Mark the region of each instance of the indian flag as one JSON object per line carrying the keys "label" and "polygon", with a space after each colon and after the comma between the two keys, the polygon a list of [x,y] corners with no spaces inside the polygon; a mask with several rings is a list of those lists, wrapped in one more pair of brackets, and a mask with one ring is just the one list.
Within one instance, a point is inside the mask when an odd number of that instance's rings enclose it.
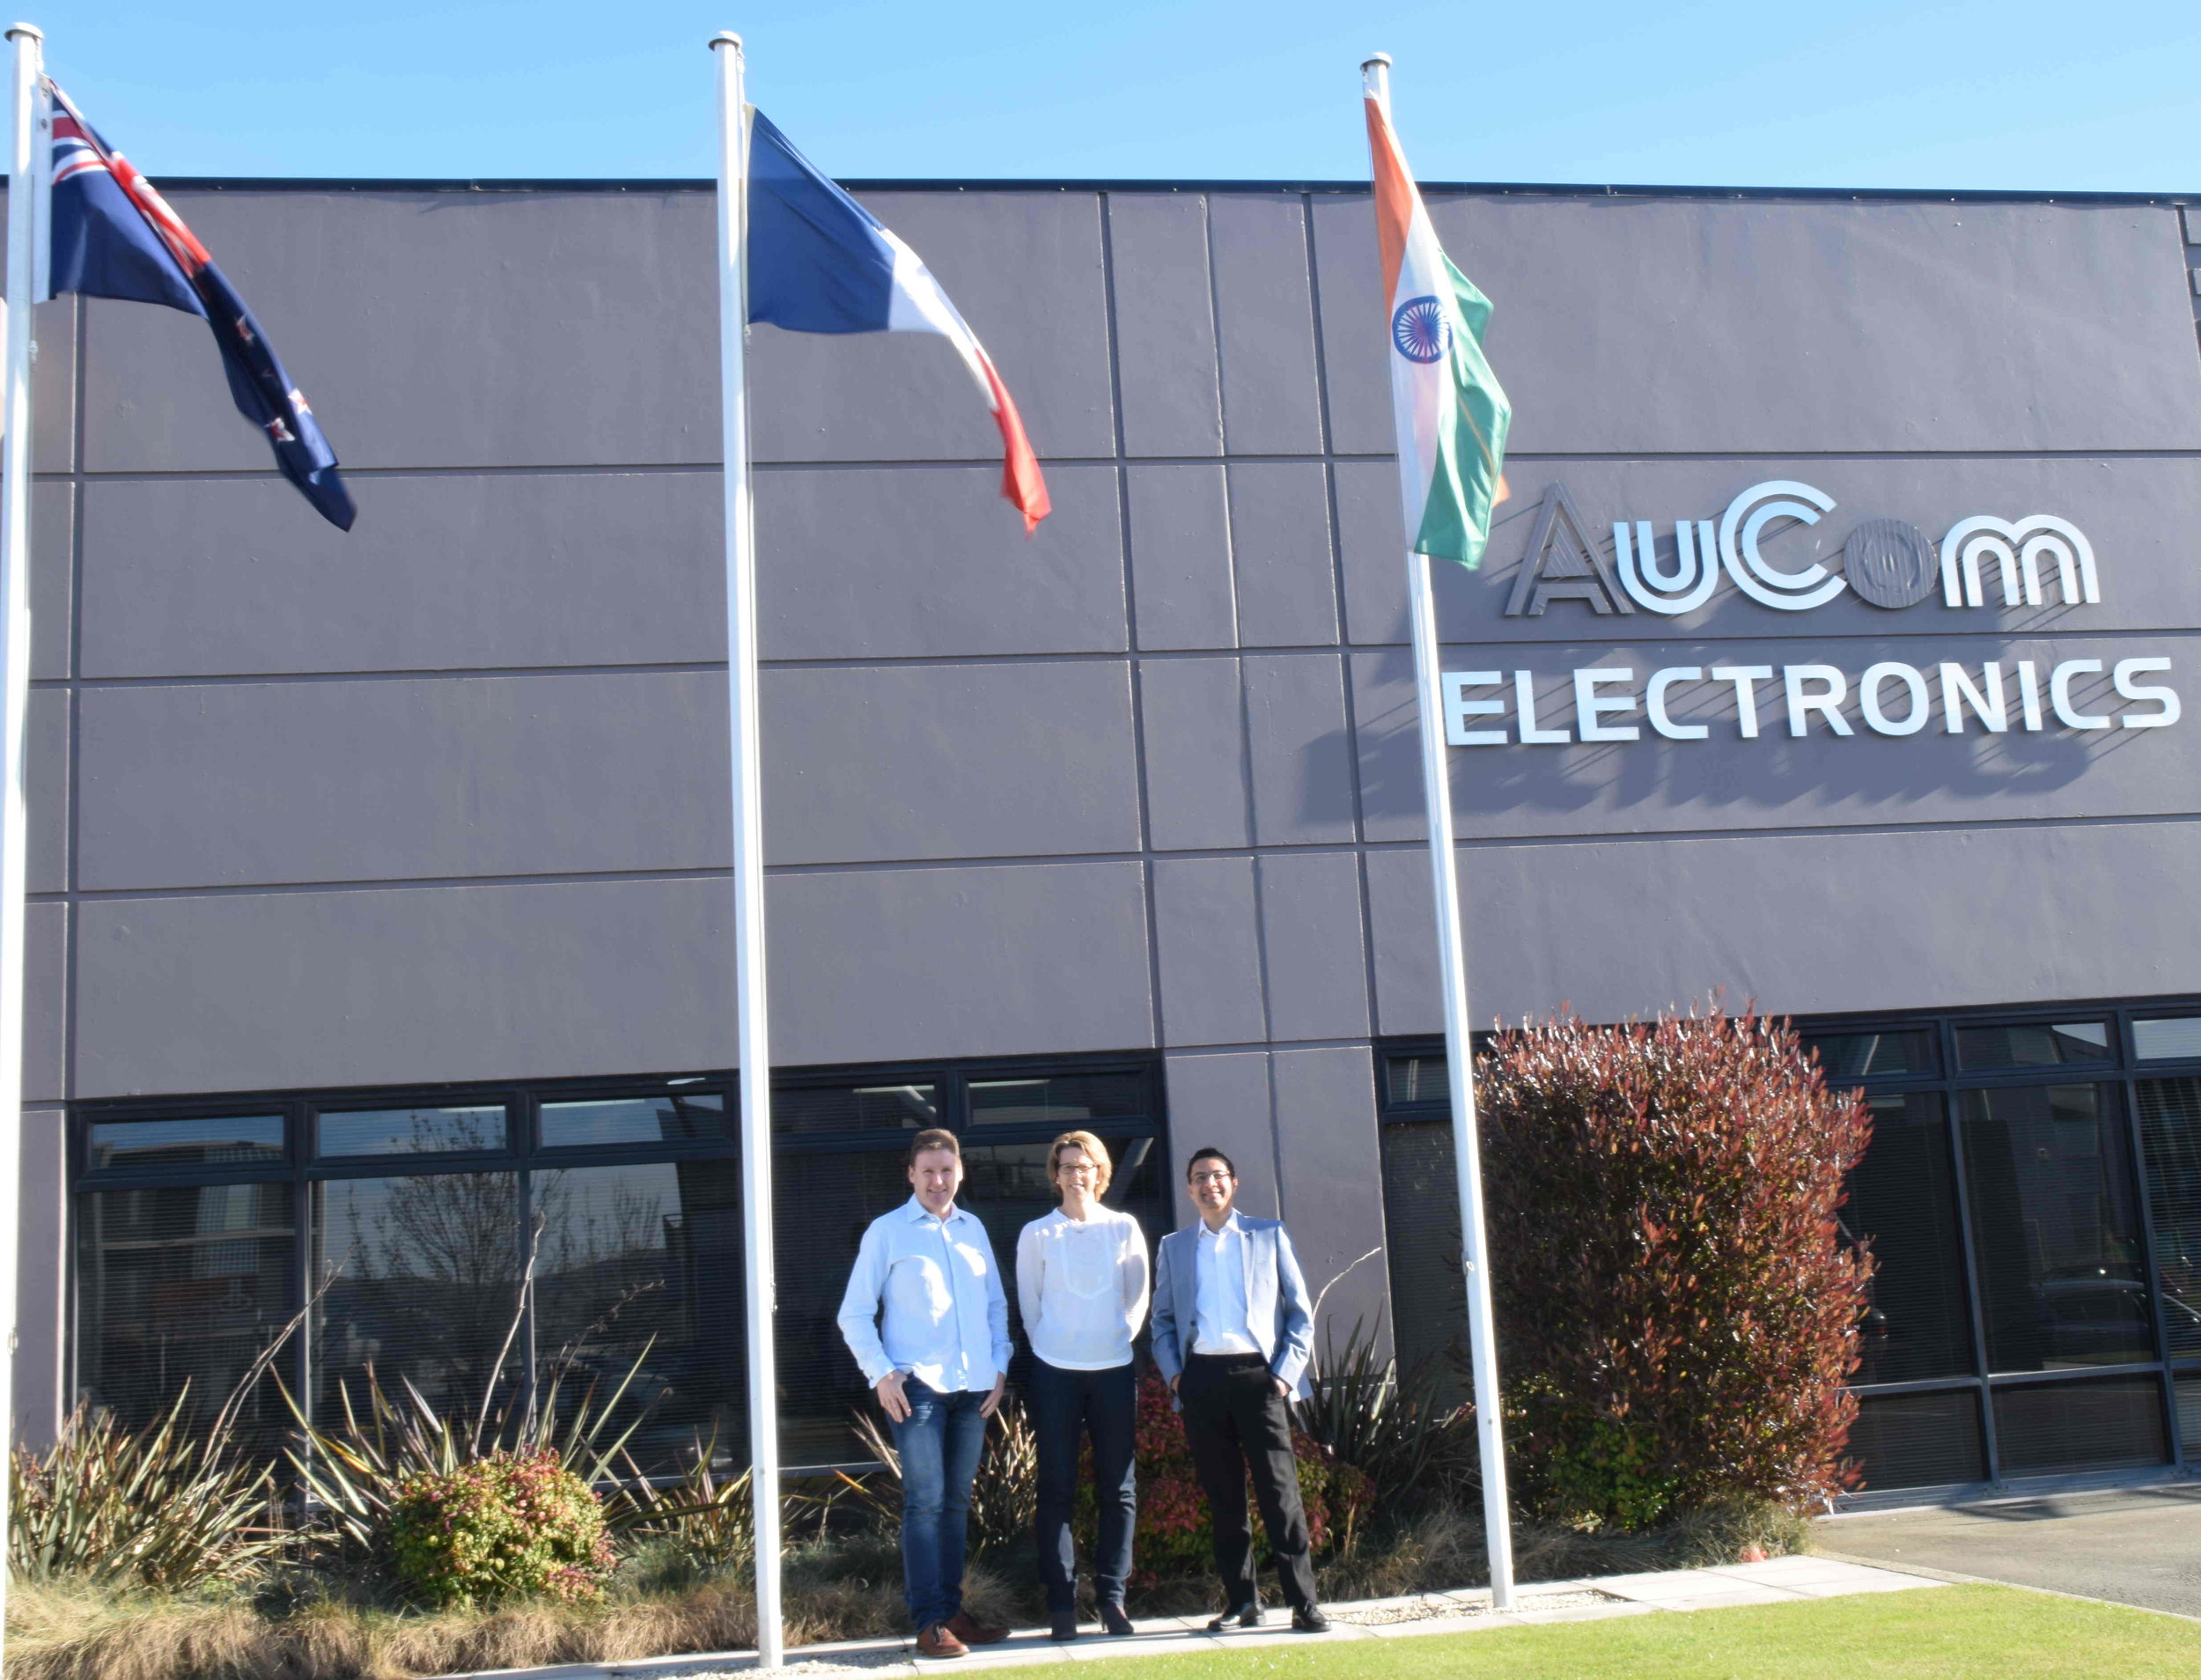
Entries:
{"label": "indian flag", "polygon": [[1478,289],[1450,262],[1442,250],[1391,124],[1388,92],[1388,57],[1364,65],[1365,103],[1372,158],[1375,210],[1388,308],[1390,365],[1405,524],[1411,549],[1476,568],[1483,553],[1495,506],[1508,495],[1501,470],[1511,413],[1509,402],[1485,358],[1481,340],[1492,306]]}

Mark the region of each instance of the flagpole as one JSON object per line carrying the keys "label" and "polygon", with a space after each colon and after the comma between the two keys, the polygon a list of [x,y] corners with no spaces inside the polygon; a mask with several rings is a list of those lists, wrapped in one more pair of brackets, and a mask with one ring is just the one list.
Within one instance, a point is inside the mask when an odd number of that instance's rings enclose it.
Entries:
{"label": "flagpole", "polygon": [[718,70],[718,251],[720,273],[720,328],[739,1055],[749,1418],[758,1668],[782,1667],[780,1467],[777,1439],[769,1052],[767,1002],[755,549],[746,374],[746,249],[748,171],[743,49],[740,35],[723,31],[710,40]]}
{"label": "flagpole", "polygon": [[[1438,942],[1470,1343],[1470,1360],[1478,1439],[1488,1561],[1494,1610],[1510,1610],[1514,1602],[1513,1564],[1477,1120],[1472,1075],[1471,1024],[1462,910],[1440,693],[1441,664],[1430,556],[1410,549],[1406,556],[1425,804]],[[1388,56],[1379,54],[1362,64],[1366,84],[1389,117]]]}
{"label": "flagpole", "polygon": [[[0,384],[0,1456],[11,1452],[14,1440],[12,1370],[16,1336],[25,968],[26,819],[25,760],[29,669],[28,542],[32,435],[30,394],[34,279],[39,238],[35,118],[43,35],[34,26],[18,22],[5,32],[13,48],[4,386]],[[0,1536],[8,1531],[7,1477],[0,1473]],[[4,1615],[6,1571],[0,1569],[0,1617]]]}

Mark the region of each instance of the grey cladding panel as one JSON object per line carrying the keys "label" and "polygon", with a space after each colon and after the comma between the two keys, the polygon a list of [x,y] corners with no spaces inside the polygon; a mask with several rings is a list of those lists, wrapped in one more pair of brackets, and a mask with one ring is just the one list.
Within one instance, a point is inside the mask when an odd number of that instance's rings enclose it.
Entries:
{"label": "grey cladding panel", "polygon": [[1141,871],[1136,863],[1111,862],[775,874],[772,880],[774,1061],[792,1065],[1012,1054],[1136,1050],[1154,1043]]}
{"label": "grey cladding panel", "polygon": [[1143,659],[1139,664],[1143,753],[1152,844],[1158,850],[1189,850],[1248,846],[1253,841],[1240,661],[1233,658]]}
{"label": "grey cladding panel", "polygon": [[[2201,731],[2190,720],[2201,702],[2201,636],[2165,635],[2135,639],[1956,637],[1933,641],[1848,639],[1829,645],[1764,643],[1582,645],[1517,652],[1487,647],[1446,650],[1446,670],[1500,670],[1501,685],[1469,692],[1505,703],[1505,715],[1476,721],[1519,732],[1511,670],[1530,669],[1540,728],[1578,730],[1572,673],[1594,668],[1631,671],[1634,681],[1600,685],[1595,696],[1609,703],[1634,694],[1638,710],[1604,717],[1604,726],[1637,728],[1635,741],[1457,748],[1451,753],[1453,801],[1461,835],[1495,837],[2136,816],[2195,812],[2201,776]],[[1424,831],[1411,666],[1402,651],[1353,656],[1362,793],[1371,837],[1417,840]],[[1928,711],[1916,733],[1891,738],[1866,724],[1857,688],[1865,669],[1887,660],[1919,673]],[[1833,733],[1821,711],[1803,711],[1804,736],[1795,737],[1781,667],[1826,661],[1843,676],[1847,694],[1838,705],[1851,734]],[[2170,671],[2131,674],[2127,682],[2183,692],[2185,718],[2170,727],[2124,727],[2116,718],[2159,716],[2159,706],[2122,698],[2111,687],[2117,661],[2147,655],[2170,658]],[[1659,667],[1693,667],[1704,676],[1667,690],[1672,720],[1710,729],[1704,741],[1659,740],[1640,712],[1645,679]],[[2080,716],[2109,718],[2113,726],[2080,731],[2061,726],[2052,708],[2051,674],[2061,661],[2092,659],[2102,668],[2067,678],[2068,698]],[[1990,703],[1996,690],[1984,666],[1999,665],[2005,731],[1988,732],[1941,664],[1956,665]],[[1769,667],[1775,674],[1751,686],[1760,733],[1754,740],[1740,735],[1737,679],[1712,680],[1712,667]],[[1913,695],[1900,673],[1875,683],[1884,720],[1904,726],[1913,715]],[[2025,729],[2018,661],[2031,661],[2043,728]],[[1957,693],[1962,733],[1947,731],[1948,695]],[[1800,682],[1806,696],[1826,691],[1819,677]]]}
{"label": "grey cladding panel", "polygon": [[1357,1036],[1369,1032],[1369,1013],[1358,855],[1343,852],[1266,853],[1258,859],[1263,945],[1263,961],[1270,1039],[1277,1042]]}
{"label": "grey cladding panel", "polygon": [[[725,659],[721,484],[717,473],[364,476],[352,484],[362,517],[349,534],[322,522],[288,484],[274,479],[96,481],[86,487],[83,655],[87,676],[152,676],[709,661]],[[766,549],[766,577],[777,571],[777,556]]]}
{"label": "grey cladding panel", "polygon": [[[1378,461],[1339,461],[1333,468],[1348,641],[1360,645],[1409,642],[1408,586],[1398,468],[1390,460]],[[1442,566],[1436,575],[1440,611],[1455,583],[1439,574],[1461,569]],[[1499,527],[1520,510],[1511,501],[1499,508]],[[1476,595],[1476,611],[1483,611],[1483,596]],[[1515,468],[1515,477],[1533,469]]]}
{"label": "grey cladding panel", "polygon": [[64,678],[71,674],[72,646],[75,497],[70,483],[33,481],[32,491],[30,596],[32,641],[32,677],[40,680]]}
{"label": "grey cladding panel", "polygon": [[1124,451],[1130,456],[1219,455],[1222,451],[1214,313],[1212,308],[1204,200],[1193,195],[1112,193],[1107,198]]}
{"label": "grey cladding panel", "polygon": [[60,903],[42,902],[26,904],[25,914],[25,1012],[22,1075],[25,1102],[54,1101],[75,1095],[70,1085],[64,1016],[71,992],[69,977],[68,922],[72,909]]}
{"label": "grey cladding panel", "polygon": [[1226,469],[1220,465],[1134,465],[1125,468],[1138,644],[1142,651],[1233,648],[1238,644],[1233,601],[1232,543],[1226,506]]}
{"label": "grey cladding panel", "polygon": [[1336,576],[1331,550],[1328,476],[1321,463],[1233,463],[1228,468],[1232,549],[1236,563],[1238,637],[1242,646],[1328,646],[1338,640]]}
{"label": "grey cladding panel", "polygon": [[75,294],[39,303],[33,313],[34,357],[32,374],[33,472],[39,474],[71,472],[77,431],[76,423],[77,313],[82,304]]}
{"label": "grey cladding panel", "polygon": [[[1472,1017],[1478,1027],[1570,1003],[1594,1021],[1687,1003],[1722,986],[1731,1007],[1748,999],[1779,1014],[1887,1011],[2135,994],[2174,994],[2201,989],[2201,940],[2187,889],[2197,824],[2170,822],[2114,825],[2014,825],[1991,829],[1464,848],[1460,856],[1468,907]],[[1370,856],[1382,1028],[1387,1035],[1439,1029],[1425,858],[1401,850]]]}
{"label": "grey cladding panel", "polygon": [[730,858],[724,677],[701,673],[131,687],[85,691],[79,866],[90,890],[723,866]]}
{"label": "grey cladding panel", "polygon": [[[104,901],[85,906],[79,947],[78,1096],[86,1097],[610,1074],[729,1066],[735,1059],[731,887],[718,880],[417,888]],[[776,948],[783,968],[791,954],[784,939]]]}
{"label": "grey cladding panel", "polygon": [[1322,447],[1304,202],[1300,198],[1229,193],[1211,195],[1209,210],[1226,447],[1232,454],[1314,454]]}
{"label": "grey cladding panel", "polygon": [[1262,940],[1255,899],[1255,859],[1242,857],[1158,859],[1153,866],[1154,916],[1164,1043],[1170,1046],[1260,1043],[1268,1036],[1262,991]]}
{"label": "grey cladding panel", "polygon": [[1340,658],[1332,653],[1249,655],[1242,660],[1255,801],[1255,839],[1261,845],[1350,842],[1357,837],[1352,751],[1346,727]]}
{"label": "grey cladding panel", "polygon": [[40,689],[30,692],[26,726],[26,803],[28,845],[26,861],[28,892],[57,893],[67,890],[70,740],[70,695],[67,690]]}
{"label": "grey cladding panel", "polygon": [[[730,885],[718,879],[423,888],[110,901],[87,906],[82,948],[80,1089],[83,1096],[593,1075],[725,1066],[734,1062]],[[776,1065],[1145,1047],[1152,1040],[1138,867],[1132,863],[774,875],[769,888]]]}
{"label": "grey cladding panel", "polygon": [[[225,192],[178,194],[174,202],[258,315],[347,466],[380,468],[707,462],[719,459],[714,203],[708,193],[352,193]],[[89,306],[85,461],[91,471],[271,470],[268,448],[232,408],[213,342],[202,321],[171,310],[96,299]]]}
{"label": "grey cladding panel", "polygon": [[776,865],[1082,853],[1138,849],[1137,787],[1128,667],[1116,661],[769,669],[763,679],[767,857]]}
{"label": "grey cladding panel", "polygon": [[[2175,229],[2167,208],[2140,205],[1866,203],[1598,198],[1436,197],[1429,208],[1449,255],[1495,302],[1486,347],[1517,404],[1514,452],[2193,448],[2201,445],[2191,321]],[[1388,453],[1392,446],[1380,282],[1368,200],[1324,196],[1314,209],[1334,441],[1342,453]]]}
{"label": "grey cladding panel", "polygon": [[1199,1218],[1186,1191],[1186,1168],[1192,1150],[1210,1146],[1223,1150],[1235,1167],[1240,1183],[1238,1205],[1257,1217],[1276,1217],[1279,1208],[1275,1166],[1276,1136],[1266,1052],[1169,1055],[1165,1061],[1173,1156],[1164,1166],[1177,1228],[1185,1228]]}
{"label": "grey cladding panel", "polygon": [[[1542,462],[1516,460],[1508,467],[1514,496],[1499,508],[1485,563],[1477,572],[1441,562],[1432,568],[1440,637],[1450,641],[1560,641],[1596,635],[1645,640],[1681,632],[1717,637],[1913,636],[1993,630],[2040,632],[2201,628],[2201,569],[2193,564],[2194,533],[2201,530],[2201,461],[2191,459],[2005,459],[1945,456],[1894,461],[1776,459]],[[1673,575],[1676,520],[1719,522],[1728,505],[1756,485],[1801,481],[1835,501],[1815,526],[1785,519],[1767,527],[1760,549],[1768,564],[1793,574],[1818,564],[1847,575],[1851,537],[1862,527],[1891,519],[1915,528],[1930,572],[1925,598],[1896,609],[1873,604],[1848,587],[1823,606],[1791,613],[1751,601],[1724,575],[1702,608],[1675,618],[1645,610],[1601,614],[1582,599],[1546,599],[1542,612],[1505,616],[1522,565],[1532,563],[1544,496],[1557,485],[1581,521],[1581,536],[1612,570],[1615,521],[1653,523],[1655,561]],[[1983,515],[2014,522],[2040,513],[2068,520],[2086,536],[2096,559],[2101,601],[2091,606],[2064,602],[2053,559],[2041,568],[2042,606],[2004,608],[1998,565],[1987,562],[1981,582],[1987,607],[1947,608],[1932,562],[1940,541],[1958,521]],[[1388,468],[1345,462],[1338,469],[1341,511],[1351,498],[1343,546],[1349,615],[1357,642],[1406,640],[1395,478]]]}
{"label": "grey cladding panel", "polygon": [[65,1409],[63,1401],[66,1372],[64,1327],[67,1323],[69,1192],[66,1111],[56,1109],[24,1109],[21,1116],[16,1318],[18,1343],[14,1355],[11,1397],[20,1443],[39,1453],[53,1441]]}
{"label": "grey cladding panel", "polygon": [[[998,497],[999,471],[992,468],[931,469],[789,468],[762,472],[755,478],[762,651],[767,659],[934,657],[1011,653],[1120,652],[1127,646],[1121,518],[1113,468],[1055,465],[1046,469],[1054,512],[1027,538],[1018,513]],[[720,564],[715,531],[705,552],[714,571]],[[725,658],[722,627],[716,657]]]}
{"label": "grey cladding panel", "polygon": [[[866,206],[921,255],[993,359],[1041,456],[1108,456],[1114,450],[1099,202],[1094,195],[1012,191],[983,194],[874,194]],[[948,342],[932,334],[832,335],[788,333],[765,325],[751,336],[752,413],[757,460],[779,461],[999,460],[1001,439],[983,398]],[[716,284],[705,250],[703,284]]]}
{"label": "grey cladding panel", "polygon": [[1342,1349],[1358,1324],[1364,1335],[1377,1335],[1386,1301],[1386,1270],[1380,1252],[1385,1239],[1371,1049],[1366,1044],[1276,1051],[1272,1056],[1279,1153],[1284,1167],[1284,1212],[1311,1295],[1327,1297],[1315,1334],[1317,1350]]}

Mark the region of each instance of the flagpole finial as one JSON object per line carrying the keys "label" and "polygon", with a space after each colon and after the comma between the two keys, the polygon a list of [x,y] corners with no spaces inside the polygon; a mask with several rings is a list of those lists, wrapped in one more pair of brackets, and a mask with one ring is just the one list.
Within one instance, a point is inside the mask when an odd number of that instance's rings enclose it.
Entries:
{"label": "flagpole finial", "polygon": [[730,31],[720,31],[712,36],[708,44],[713,51],[723,46],[730,46],[738,53],[743,49],[742,38],[736,33]]}
{"label": "flagpole finial", "polygon": [[43,41],[43,33],[38,26],[26,21],[18,21],[9,26],[5,33],[7,38],[12,40],[19,36]]}

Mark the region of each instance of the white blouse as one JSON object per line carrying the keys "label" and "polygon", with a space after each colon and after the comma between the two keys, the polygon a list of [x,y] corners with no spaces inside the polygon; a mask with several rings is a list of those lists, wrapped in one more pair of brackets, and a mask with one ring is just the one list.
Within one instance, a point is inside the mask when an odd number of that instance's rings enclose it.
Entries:
{"label": "white blouse", "polygon": [[1100,1370],[1127,1364],[1132,1358],[1132,1340],[1145,1318],[1149,1296],[1149,1262],[1145,1236],[1136,1219],[1128,1212],[1100,1206],[1086,1221],[1071,1220],[1059,1209],[1026,1226],[1018,1239],[1016,1266],[1019,1304],[1027,1337],[1035,1357],[1060,1369]]}

